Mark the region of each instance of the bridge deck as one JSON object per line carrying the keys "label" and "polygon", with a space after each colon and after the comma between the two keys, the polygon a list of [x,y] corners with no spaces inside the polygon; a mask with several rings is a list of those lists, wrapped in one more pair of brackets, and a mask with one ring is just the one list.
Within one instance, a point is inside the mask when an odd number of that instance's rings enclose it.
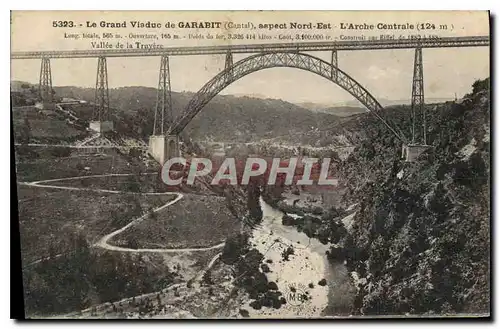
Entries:
{"label": "bridge deck", "polygon": [[329,51],[334,50],[342,51],[347,50],[401,49],[418,48],[473,47],[489,46],[490,42],[489,36],[475,36],[473,37],[454,37],[419,39],[386,40],[348,41],[318,42],[284,43],[260,44],[232,45],[187,47],[171,47],[145,50],[141,49],[124,49],[88,50],[44,51],[12,52],[11,59],[35,59],[44,57],[55,58],[87,58],[104,56],[107,57],[125,57],[158,56],[164,55],[177,56],[217,54],[224,54],[229,50],[234,53],[291,52]]}

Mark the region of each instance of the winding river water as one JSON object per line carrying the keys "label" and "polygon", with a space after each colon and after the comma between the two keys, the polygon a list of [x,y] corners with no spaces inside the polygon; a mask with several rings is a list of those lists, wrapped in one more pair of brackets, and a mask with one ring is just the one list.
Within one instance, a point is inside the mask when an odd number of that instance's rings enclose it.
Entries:
{"label": "winding river water", "polygon": [[[298,317],[303,318],[320,317],[328,315],[347,315],[350,304],[349,296],[344,294],[351,291],[347,270],[343,264],[331,265],[327,259],[325,254],[329,247],[314,238],[310,238],[305,234],[297,231],[295,227],[281,225],[283,212],[272,207],[261,199],[260,202],[263,213],[262,225],[254,230],[251,242],[264,256],[271,270],[267,275],[269,281],[274,281],[288,302],[279,309],[264,308],[256,310],[249,306],[247,307],[251,317],[268,317],[285,318]],[[288,261],[283,259],[282,252],[289,247],[293,248],[294,254],[290,256]],[[327,284],[323,286],[317,283],[326,278]]]}

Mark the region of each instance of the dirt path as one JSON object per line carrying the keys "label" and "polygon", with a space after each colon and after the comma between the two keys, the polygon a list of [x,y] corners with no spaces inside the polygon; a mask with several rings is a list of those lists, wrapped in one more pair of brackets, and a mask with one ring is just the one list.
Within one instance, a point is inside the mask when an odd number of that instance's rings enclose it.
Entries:
{"label": "dirt path", "polygon": [[[74,312],[64,315],[49,318],[99,317],[104,315],[111,311],[113,304],[120,303],[124,304],[129,302],[133,299],[138,302],[144,299],[153,299],[159,293],[165,294],[173,291],[177,289],[186,290],[185,295],[172,300],[185,298],[190,295],[196,292],[196,285],[193,285],[201,280],[205,272],[211,269],[222,253],[217,253],[203,269],[197,272],[193,279],[192,288],[189,289],[186,282],[171,285],[159,292],[154,292],[132,297],[125,298],[114,303],[107,303],[91,307],[80,312]],[[101,189],[96,189],[62,186],[50,185],[50,183],[61,181],[66,181],[87,178],[118,176],[130,176],[135,174],[105,174],[101,175],[96,175],[80,176],[37,181],[31,182],[24,182],[18,183],[21,185],[44,188],[79,191],[95,191],[104,193],[119,194],[165,195],[176,195],[175,199],[168,202],[152,210],[152,212],[157,212],[175,204],[183,198],[183,194],[175,192],[169,192],[155,193],[157,192],[141,193],[129,192]],[[102,237],[95,243],[91,246],[114,251],[136,253],[186,253],[218,249],[224,247],[224,242],[213,246],[197,248],[185,248],[151,249],[147,248],[139,249],[135,249],[119,247],[108,243],[109,239],[123,232],[129,228],[145,220],[149,217],[150,213],[147,213],[137,218],[133,219],[126,225]],[[33,262],[28,265],[33,265],[42,261],[48,258],[43,258]],[[98,313],[91,317],[92,309],[96,309]],[[59,254],[54,257],[55,259],[64,254]]]}
{"label": "dirt path", "polygon": [[[123,176],[131,176],[136,174],[104,174],[102,175],[95,175],[79,176],[29,182],[22,182],[18,184],[27,186],[78,191],[90,191],[115,194],[129,194],[152,195],[176,195],[175,199],[164,204],[152,210],[153,213],[160,211],[180,201],[183,197],[183,193],[173,192],[148,192],[142,193],[118,191],[114,190],[98,189],[85,188],[64,186],[50,185],[50,183],[61,181],[75,180],[87,178]],[[137,253],[174,253],[187,252],[206,251],[221,248],[224,246],[224,242],[209,247],[189,248],[173,248],[159,249],[147,248],[135,249],[116,246],[108,243],[110,239],[131,227],[141,222],[149,217],[150,213],[147,213],[137,218],[133,219],[126,225],[106,235],[98,241],[92,246],[114,251]],[[35,263],[41,261],[41,260],[33,262]]]}

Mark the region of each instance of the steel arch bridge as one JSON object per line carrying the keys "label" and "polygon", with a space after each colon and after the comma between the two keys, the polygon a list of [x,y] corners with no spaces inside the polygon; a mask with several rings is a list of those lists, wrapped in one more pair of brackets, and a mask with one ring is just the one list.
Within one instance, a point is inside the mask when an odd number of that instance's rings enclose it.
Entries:
{"label": "steel arch bridge", "polygon": [[[343,41],[232,45],[181,47],[170,47],[158,49],[123,49],[23,52],[11,52],[11,59],[42,59],[40,75],[40,101],[38,105],[49,108],[54,106],[53,94],[52,85],[50,59],[63,58],[98,58],[98,67],[95,94],[94,115],[99,121],[90,122],[90,129],[103,133],[113,130],[113,122],[109,117],[110,109],[108,88],[107,57],[126,57],[161,56],[156,107],[154,109],[154,127],[149,142],[150,153],[162,164],[165,159],[180,153],[179,134],[212,98],[233,82],[253,72],[274,67],[288,67],[301,69],[314,73],[327,79],[338,85],[355,97],[389,129],[403,144],[403,156],[408,161],[412,161],[424,150],[428,148],[426,137],[426,114],[424,98],[423,48],[439,48],[490,47],[490,36],[471,36],[473,37],[415,38],[391,40]],[[354,79],[338,68],[337,52],[343,51],[376,50],[374,49],[414,49],[415,53],[411,94],[411,139],[407,139],[403,131],[396,126],[376,99]],[[213,54],[226,54],[225,69],[209,81],[198,91],[178,118],[172,121],[171,81],[169,62],[169,56],[215,55]],[[331,63],[303,53],[305,52],[324,51],[331,52]],[[233,64],[234,53],[253,55]],[[166,130],[168,123],[173,123]]]}
{"label": "steel arch bridge", "polygon": [[408,142],[407,138],[401,130],[394,125],[390,125],[383,115],[383,108],[379,102],[358,82],[336,66],[321,59],[314,56],[302,53],[282,52],[272,52],[268,53],[261,53],[247,57],[231,65],[226,62],[226,68],[210,80],[195,94],[179,117],[175,119],[168,130],[167,135],[178,135],[189,123],[204,107],[207,103],[229,85],[239,79],[254,72],[270,68],[283,67],[287,67],[301,69],[318,75],[336,84],[348,92],[359,101],[391,130],[394,135],[404,143]]}

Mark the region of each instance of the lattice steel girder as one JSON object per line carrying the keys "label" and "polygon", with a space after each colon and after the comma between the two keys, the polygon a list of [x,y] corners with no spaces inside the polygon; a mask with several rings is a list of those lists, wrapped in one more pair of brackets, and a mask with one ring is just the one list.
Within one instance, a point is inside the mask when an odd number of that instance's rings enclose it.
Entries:
{"label": "lattice steel girder", "polygon": [[98,59],[96,83],[95,102],[93,117],[93,121],[109,121],[109,98],[108,79],[107,64],[106,57],[99,57]]}
{"label": "lattice steel girder", "polygon": [[232,68],[233,66],[233,58],[232,53],[229,49],[226,53],[225,61],[225,65],[226,79],[228,80],[232,78],[233,72]]}
{"label": "lattice steel girder", "polygon": [[[263,53],[250,56],[237,62],[231,68],[232,74],[228,80],[226,70],[222,71],[205,84],[194,96],[188,104],[182,114],[177,118],[166,134],[173,135],[179,134],[185,127],[201,110],[213,97],[233,82],[251,73],[264,69],[276,67],[291,67],[305,70],[321,76],[337,84],[361,102],[371,112],[379,119],[403,142],[407,144],[407,139],[400,129],[389,124],[387,119],[384,118],[383,108],[379,103],[368,91],[352,78],[343,71],[316,57],[307,54],[297,53],[287,53],[285,56],[281,53]],[[332,70],[335,71],[336,80],[332,78]]]}
{"label": "lattice steel girder", "polygon": [[109,57],[161,56],[163,55],[174,56],[200,55],[217,54],[226,54],[229,49],[233,54],[238,53],[285,52],[329,51],[335,48],[337,51],[352,50],[395,49],[413,49],[417,47],[426,48],[465,47],[477,47],[490,45],[490,36],[473,36],[467,37],[425,38],[421,39],[387,40],[346,41],[324,42],[284,43],[268,44],[230,45],[212,46],[190,47],[175,47],[141,50],[143,49],[122,49],[55,51],[43,51],[11,52],[11,59],[35,59],[44,57],[57,58],[73,58],[96,57],[104,56]]}
{"label": "lattice steel girder", "polygon": [[424,100],[424,86],[423,67],[422,48],[415,48],[414,68],[412,86],[411,112],[412,114],[412,143],[414,144],[417,142],[426,145],[426,124]]}
{"label": "lattice steel girder", "polygon": [[39,82],[39,94],[42,102],[52,102],[53,100],[52,78],[51,73],[50,59],[46,57],[43,57],[41,63]]}
{"label": "lattice steel girder", "polygon": [[[335,48],[331,53],[331,66],[334,67],[338,67],[338,56],[337,51]],[[337,71],[333,69],[331,71],[331,75],[332,79],[336,80],[337,78],[337,74],[336,76]]]}
{"label": "lattice steel girder", "polygon": [[158,86],[157,99],[155,111],[153,131],[153,135],[161,134],[162,135],[164,134],[165,126],[165,122],[172,123],[173,117],[172,108],[171,91],[171,87],[169,65],[169,57],[165,55],[161,56],[160,65],[159,79]]}

